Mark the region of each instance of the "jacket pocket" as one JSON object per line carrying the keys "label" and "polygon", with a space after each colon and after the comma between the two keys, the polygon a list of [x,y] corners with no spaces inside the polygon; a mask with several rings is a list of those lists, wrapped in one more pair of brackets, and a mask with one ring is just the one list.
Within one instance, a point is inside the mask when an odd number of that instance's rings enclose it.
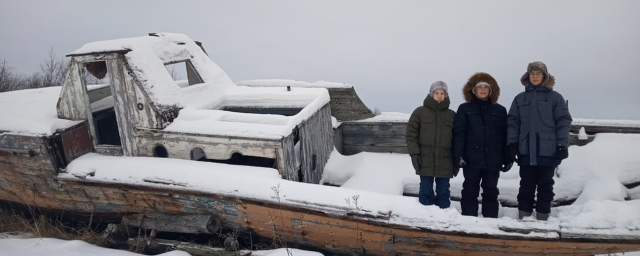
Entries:
{"label": "jacket pocket", "polygon": [[452,148],[453,138],[453,122],[445,119],[444,126],[442,126],[440,138],[441,138],[441,147],[445,149],[449,150]]}
{"label": "jacket pocket", "polygon": [[434,148],[430,147],[421,147],[421,150],[422,168],[433,168],[435,164],[435,161]]}
{"label": "jacket pocket", "polygon": [[516,104],[518,108],[520,119],[526,119],[530,118],[530,112],[529,110],[531,103],[529,100],[523,100],[523,101],[516,103]]}
{"label": "jacket pocket", "polygon": [[435,119],[431,118],[424,118],[421,120],[421,124],[419,134],[419,143],[421,147],[425,146],[430,147],[435,147],[436,137],[436,132]]}
{"label": "jacket pocket", "polygon": [[469,111],[471,112],[466,112],[467,124],[467,128],[469,133],[474,133],[474,130],[483,130],[478,125],[482,126],[483,122],[483,120],[482,116],[479,112],[473,111]]}
{"label": "jacket pocket", "polygon": [[537,110],[539,119],[542,124],[543,125],[542,130],[549,130],[549,128],[554,131],[555,131],[555,124],[553,116],[552,103],[551,101],[538,101],[538,106]]}
{"label": "jacket pocket", "polygon": [[555,134],[548,134],[542,133],[540,134],[539,135],[539,155],[541,156],[545,156],[550,157],[555,156],[556,150],[557,139]]}

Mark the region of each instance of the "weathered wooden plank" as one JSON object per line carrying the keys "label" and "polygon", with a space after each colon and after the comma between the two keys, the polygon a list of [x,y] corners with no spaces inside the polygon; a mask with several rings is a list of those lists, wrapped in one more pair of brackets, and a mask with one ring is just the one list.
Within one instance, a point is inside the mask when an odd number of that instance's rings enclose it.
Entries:
{"label": "weathered wooden plank", "polygon": [[100,87],[92,90],[88,90],[88,92],[89,102],[92,103],[96,102],[112,95],[110,86],[103,86],[105,87]]}
{"label": "weathered wooden plank", "polygon": [[578,136],[578,134],[570,134],[569,141],[569,145],[572,145],[583,146],[591,142],[595,139],[595,135],[588,135],[587,139],[585,140],[580,140]]}
{"label": "weathered wooden plank", "polygon": [[321,180],[325,164],[328,160],[333,149],[333,131],[331,123],[331,112],[330,105],[326,104],[317,112],[299,126],[300,136],[301,156],[302,160],[301,169],[303,176],[301,180],[304,182],[318,184]]}
{"label": "weathered wooden plank", "polygon": [[390,136],[395,135],[404,137],[406,134],[406,123],[399,122],[389,123],[371,123],[349,122],[345,122],[341,124],[343,136],[356,135],[381,135]]}
{"label": "weathered wooden plank", "polygon": [[109,72],[110,86],[114,102],[114,110],[118,124],[118,128],[121,141],[123,156],[135,156],[134,151],[135,142],[133,133],[134,125],[138,120],[131,116],[131,112],[135,111],[136,101],[132,100],[131,97],[135,97],[134,90],[135,85],[127,83],[128,72],[125,72],[124,62],[121,57],[113,59],[106,60]]}
{"label": "weathered wooden plank", "polygon": [[139,232],[139,230],[129,226],[113,223],[109,223],[103,232],[102,237],[106,239],[109,243],[113,244],[117,242],[127,241],[129,238],[137,236]]}
{"label": "weathered wooden plank", "polygon": [[342,130],[341,126],[338,127],[333,129],[334,131],[333,137],[334,139],[334,145],[337,151],[342,154],[343,152],[343,137]]}
{"label": "weathered wooden plank", "polygon": [[[391,134],[406,135],[406,122],[344,122],[340,125],[343,127],[343,134]],[[572,124],[570,131],[577,134],[582,127],[584,127],[587,134],[592,135],[599,133],[640,133],[640,127],[626,126],[607,126],[599,125],[577,124]]]}
{"label": "weathered wooden plank", "polygon": [[302,181],[302,180],[299,174],[300,166],[298,162],[300,161],[295,159],[300,156],[296,154],[296,146],[294,140],[299,137],[299,132],[295,131],[293,133],[283,139],[282,144],[282,149],[277,150],[283,153],[278,157],[278,168],[282,177],[288,180],[298,181]]}
{"label": "weathered wooden plank", "polygon": [[90,135],[89,125],[85,121],[83,123],[68,130],[61,133],[61,136],[65,159],[68,164],[73,160],[87,153],[94,151],[94,144]]}
{"label": "weathered wooden plank", "polygon": [[627,234],[623,233],[623,232],[619,234],[605,231],[606,230],[584,229],[578,229],[562,228],[560,232],[563,240],[572,240],[574,239],[579,241],[598,240],[624,241],[629,240],[633,240],[640,241],[640,235],[634,234]]}
{"label": "weathered wooden plank", "polygon": [[5,148],[21,149],[25,149],[38,148],[42,146],[44,142],[44,137],[40,136],[25,135],[19,134],[5,133],[0,135],[0,147]]}
{"label": "weathered wooden plank", "polygon": [[10,166],[16,167],[18,172],[25,172],[29,173],[33,170],[50,170],[54,168],[48,156],[36,151],[29,151],[29,153],[22,153],[8,152],[0,150],[0,164]]}
{"label": "weathered wooden plank", "polygon": [[[5,163],[0,163],[0,168],[4,169],[1,173],[3,174],[3,178],[7,180],[11,180],[14,184],[19,182],[23,182],[31,184],[33,178],[44,179],[50,175],[51,169],[26,168],[22,166],[3,164]],[[48,186],[50,184],[45,183],[41,185]]]}
{"label": "weathered wooden plank", "polygon": [[153,238],[144,238],[138,237],[129,239],[124,243],[126,244],[121,246],[119,242],[116,246],[124,249],[140,247],[141,251],[151,254],[160,254],[168,251],[179,250],[184,251],[194,256],[250,256],[252,252],[247,250],[229,251],[222,248],[216,248],[194,243],[172,240]]}
{"label": "weathered wooden plank", "polygon": [[84,79],[84,70],[83,63],[79,62],[76,58],[73,58],[69,64],[69,70],[66,75],[66,78],[61,90],[61,94],[57,104],[57,109],[58,117],[62,119],[77,120],[86,120],[89,124],[90,133],[95,139],[95,129],[93,125],[93,119],[87,90]]}
{"label": "weathered wooden plank", "polygon": [[[304,244],[330,249],[339,252],[358,250],[361,254],[363,247],[368,255],[387,255],[390,249],[398,253],[411,254],[415,252],[427,252],[445,254],[458,253],[491,254],[533,254],[542,252],[559,255],[580,255],[588,253],[597,253],[608,250],[615,252],[635,250],[640,246],[636,244],[576,243],[560,243],[556,241],[536,241],[520,240],[507,237],[500,239],[460,234],[446,234],[394,225],[386,225],[382,222],[363,222],[356,219],[345,219],[290,206],[279,206],[271,204],[261,204],[244,199],[240,200],[193,192],[173,190],[172,194],[193,194],[193,196],[181,197],[185,205],[192,204],[205,211],[225,211],[225,222],[249,228],[265,238],[277,235],[288,241],[299,241]],[[104,190],[128,191],[127,194],[150,201],[155,209],[159,204],[152,201],[168,202],[173,200],[177,197],[164,195],[167,190],[141,187],[137,185],[122,186],[106,185],[85,186],[84,189],[102,189],[105,196],[118,193],[108,193]],[[37,203],[44,203],[47,197],[43,196]],[[205,208],[217,201],[218,205]],[[92,205],[92,211],[97,208]],[[70,184],[62,186],[68,188]]]}
{"label": "weathered wooden plank", "polygon": [[405,136],[406,132],[406,123],[400,122],[373,122],[369,123],[357,122],[345,122],[341,124],[343,145],[342,154],[347,155],[351,155],[363,152],[379,152],[408,153]]}
{"label": "weathered wooden plank", "polygon": [[96,153],[103,154],[101,155],[118,156],[122,156],[123,154],[122,150],[122,146],[110,145],[99,145],[95,147]]}
{"label": "weathered wooden plank", "polygon": [[133,227],[150,230],[154,229],[161,232],[171,232],[197,234],[213,234],[217,232],[221,225],[221,220],[213,215],[172,215],[160,213],[143,213],[139,214],[127,215],[123,217],[122,224]]}
{"label": "weathered wooden plank", "polygon": [[78,120],[85,120],[87,117],[87,110],[91,108],[87,103],[89,101],[84,101],[82,97],[86,97],[86,89],[83,85],[83,81],[81,81],[81,75],[82,65],[72,58],[69,64],[69,68],[67,72],[65,81],[62,86],[60,98],[57,103],[57,107],[58,117],[63,119]]}
{"label": "weathered wooden plank", "polygon": [[118,57],[122,54],[129,52],[131,50],[118,50],[120,51],[105,52],[97,53],[75,54],[69,54],[65,56],[70,57],[72,57],[79,62],[87,63],[88,62],[94,62],[107,60],[112,59],[114,59]]}
{"label": "weathered wooden plank", "polygon": [[272,114],[277,115],[292,116],[298,114],[303,108],[288,107],[284,108],[268,107],[262,107],[258,106],[252,107],[240,106],[227,105],[220,110],[241,113],[264,114]]}
{"label": "weathered wooden plank", "polygon": [[157,145],[163,145],[167,150],[170,158],[191,159],[191,153],[193,149],[200,148],[204,151],[206,158],[224,160],[230,158],[233,153],[239,153],[246,156],[252,156],[276,159],[276,148],[281,148],[283,143],[278,140],[253,140],[249,138],[231,138],[227,136],[201,136],[194,134],[177,133],[146,129],[137,129],[135,135],[138,137],[136,146],[138,156],[153,156],[153,148]]}
{"label": "weathered wooden plank", "polygon": [[640,127],[622,127],[610,126],[590,125],[575,124],[571,126],[570,131],[574,133],[578,133],[581,128],[584,127],[587,134],[591,135],[599,133],[630,133],[635,134],[640,133]]}
{"label": "weathered wooden plank", "polygon": [[340,121],[357,120],[373,117],[374,115],[372,112],[361,100],[352,86],[347,88],[327,88],[330,96],[330,100],[331,114],[335,117]]}
{"label": "weathered wooden plank", "polygon": [[[240,199],[206,194],[201,192],[171,189],[171,196],[164,195],[169,189],[147,187],[142,190],[136,189],[140,185],[117,185],[105,183],[100,183],[92,186],[98,186],[102,189],[128,190],[128,195],[150,201],[168,202],[179,199],[183,208],[179,210],[183,213],[187,210],[197,209],[206,213],[223,213],[225,226],[242,230],[248,229],[262,237],[272,237],[277,236],[286,241],[295,241],[306,246],[311,246],[341,253],[351,252],[362,253],[363,247],[368,255],[388,255],[390,251],[402,254],[411,254],[427,252],[442,254],[464,253],[485,255],[498,254],[508,255],[545,253],[556,255],[584,255],[589,253],[616,252],[640,250],[640,244],[620,243],[607,244],[604,240],[595,240],[588,243],[567,242],[532,240],[522,237],[448,233],[399,225],[387,224],[387,222],[364,219],[360,217],[348,218],[311,210],[307,207],[287,205],[282,206],[246,199]],[[64,186],[76,186],[83,184],[75,181]],[[150,207],[156,208],[161,204],[150,202]]]}
{"label": "weathered wooden plank", "polygon": [[397,153],[408,154],[408,152],[407,147],[403,147],[373,146],[350,145],[343,145],[343,155],[351,155],[356,154],[361,152],[365,152],[388,153]]}
{"label": "weathered wooden plank", "polygon": [[52,158],[49,152],[47,142],[44,137],[29,136],[14,134],[6,134],[0,138],[0,163],[22,167],[26,169],[54,169]]}
{"label": "weathered wooden plank", "polygon": [[403,137],[388,137],[378,136],[374,137],[368,136],[344,136],[343,139],[343,145],[367,146],[390,147],[406,147],[406,139]]}

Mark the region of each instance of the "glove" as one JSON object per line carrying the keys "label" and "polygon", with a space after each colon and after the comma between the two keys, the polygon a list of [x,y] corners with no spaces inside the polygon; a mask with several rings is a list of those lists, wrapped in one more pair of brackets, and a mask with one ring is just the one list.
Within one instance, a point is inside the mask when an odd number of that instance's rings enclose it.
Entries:
{"label": "glove", "polygon": [[563,160],[567,158],[568,158],[568,149],[566,147],[562,146],[558,146],[556,152],[555,157],[559,160]]}
{"label": "glove", "polygon": [[519,148],[517,144],[513,143],[508,145],[508,153],[507,160],[512,163],[518,160],[519,160]]}
{"label": "glove", "polygon": [[422,163],[421,158],[419,154],[412,154],[411,157],[412,164],[415,171],[418,172],[420,169]]}
{"label": "glove", "polygon": [[512,168],[513,164],[513,162],[511,162],[506,164],[505,164],[501,171],[503,172],[507,172],[508,171]]}
{"label": "glove", "polygon": [[456,166],[460,168],[464,168],[466,165],[466,163],[462,157],[459,157],[455,163],[455,167]]}

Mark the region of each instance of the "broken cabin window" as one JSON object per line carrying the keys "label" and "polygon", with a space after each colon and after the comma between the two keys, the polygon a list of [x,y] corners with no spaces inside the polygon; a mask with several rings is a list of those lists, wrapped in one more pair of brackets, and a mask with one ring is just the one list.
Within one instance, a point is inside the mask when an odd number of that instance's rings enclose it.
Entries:
{"label": "broken cabin window", "polygon": [[84,63],[84,67],[83,78],[86,86],[92,113],[97,143],[99,145],[121,145],[121,142],[116,115],[114,109],[114,101],[109,79],[109,71],[105,61],[97,61]]}
{"label": "broken cabin window", "polygon": [[165,66],[169,74],[179,87],[185,87],[196,84],[203,83],[203,82],[199,75],[189,60],[165,64]]}

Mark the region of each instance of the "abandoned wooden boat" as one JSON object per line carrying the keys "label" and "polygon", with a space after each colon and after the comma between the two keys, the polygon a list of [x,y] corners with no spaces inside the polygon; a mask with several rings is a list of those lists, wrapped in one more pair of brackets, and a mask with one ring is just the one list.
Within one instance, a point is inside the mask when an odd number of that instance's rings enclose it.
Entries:
{"label": "abandoned wooden boat", "polygon": [[[157,223],[166,216],[187,216],[204,223],[200,228],[168,229],[160,225],[145,227],[161,231],[176,231],[198,233],[216,233],[220,228],[253,233],[265,238],[278,238],[293,244],[336,254],[401,255],[516,255],[521,254],[560,255],[587,255],[640,250],[640,229],[599,230],[568,226],[558,223],[519,222],[514,220],[485,220],[459,216],[452,222],[411,215],[397,209],[411,206],[414,198],[383,195],[357,196],[358,191],[319,185],[325,165],[340,139],[334,132],[331,122],[362,119],[373,116],[349,86],[334,85],[323,88],[237,86],[207,55],[200,45],[184,35],[158,33],[143,37],[90,43],[71,53],[68,73],[63,87],[7,93],[6,97],[21,101],[20,94],[28,94],[31,102],[50,102],[51,109],[33,109],[39,118],[6,126],[0,136],[0,201],[31,206],[46,210],[73,212],[144,227],[141,222]],[[185,63],[188,81],[175,82],[166,70],[165,64]],[[83,78],[87,72],[99,78],[108,77],[108,85],[87,86]],[[393,207],[372,206],[377,201],[389,202]],[[429,210],[440,215],[442,209]],[[455,209],[446,214],[455,215]]]}

